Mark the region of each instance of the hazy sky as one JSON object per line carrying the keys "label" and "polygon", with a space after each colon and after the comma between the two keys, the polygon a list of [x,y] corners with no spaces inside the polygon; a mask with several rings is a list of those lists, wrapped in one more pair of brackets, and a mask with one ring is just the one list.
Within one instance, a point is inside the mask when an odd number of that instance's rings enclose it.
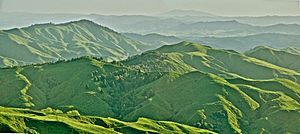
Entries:
{"label": "hazy sky", "polygon": [[246,15],[253,15],[257,16],[266,15],[300,15],[299,0],[0,0],[0,10],[8,12],[26,12],[49,13],[78,13],[87,14],[91,13],[104,14],[155,14],[166,11],[174,9],[186,9],[204,11],[219,15],[241,16]]}

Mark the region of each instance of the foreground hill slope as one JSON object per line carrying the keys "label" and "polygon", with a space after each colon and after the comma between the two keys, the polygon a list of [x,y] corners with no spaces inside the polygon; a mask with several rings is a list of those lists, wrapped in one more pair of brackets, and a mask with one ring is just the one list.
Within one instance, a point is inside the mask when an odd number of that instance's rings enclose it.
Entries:
{"label": "foreground hill slope", "polygon": [[149,47],[141,43],[128,38],[114,31],[87,20],[78,21],[62,24],[47,24],[35,25],[25,28],[0,31],[0,67],[6,66],[25,65],[35,63],[53,62],[58,60],[75,58],[89,55],[97,57],[102,57],[108,60],[117,60],[124,59],[129,56],[137,54],[150,48]]}
{"label": "foreground hill slope", "polygon": [[103,118],[91,116],[82,116],[76,111],[71,111],[64,113],[59,110],[48,108],[41,111],[36,111],[24,109],[10,108],[0,107],[0,132],[12,132],[35,133],[95,133],[111,134],[130,133],[148,133],[146,132],[155,133],[198,133],[213,134],[214,132],[185,125],[178,124],[178,123],[163,121],[156,121],[144,118],[140,118],[135,122],[125,122],[121,121],[111,118]]}
{"label": "foreground hill slope", "polygon": [[87,57],[80,58],[69,61],[58,62],[54,64],[44,64],[29,66],[0,69],[0,90],[0,106],[26,108],[40,110],[50,107],[66,112],[74,110],[78,110],[83,115],[90,116],[111,117],[130,122],[135,121],[142,117],[158,120],[164,120],[176,122],[220,133],[296,133],[300,131],[297,126],[300,122],[300,90],[299,80],[300,75],[297,71],[279,66],[232,51],[215,49],[198,44],[187,42],[182,42],[175,45],[167,46],[132,57],[124,61],[109,63],[95,58]]}

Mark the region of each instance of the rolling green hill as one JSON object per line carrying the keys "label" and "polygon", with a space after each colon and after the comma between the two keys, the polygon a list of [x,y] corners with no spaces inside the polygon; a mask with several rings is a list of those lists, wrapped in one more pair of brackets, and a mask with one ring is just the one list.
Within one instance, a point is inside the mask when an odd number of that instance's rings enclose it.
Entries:
{"label": "rolling green hill", "polygon": [[299,57],[300,59],[300,52],[299,50],[295,48],[281,49],[282,50],[263,46],[260,46],[246,52],[244,53],[247,55],[251,57],[252,57],[263,60],[276,65],[287,68],[295,70],[299,72],[300,72],[300,62]]}
{"label": "rolling green hill", "polygon": [[0,132],[12,132],[37,133],[55,133],[59,134],[76,133],[99,133],[104,134],[137,133],[177,133],[198,133],[213,134],[214,132],[189,126],[167,121],[156,121],[144,118],[140,118],[135,122],[125,122],[121,121],[111,118],[105,118],[90,116],[82,116],[76,111],[71,111],[64,113],[59,110],[48,108],[41,111],[36,111],[24,109],[8,108],[0,107]]}
{"label": "rolling green hill", "polygon": [[40,63],[53,62],[61,60],[74,58],[91,55],[89,56],[101,57],[107,60],[120,60],[149,49],[149,46],[143,44],[137,41],[135,41],[109,29],[87,20],[78,21],[62,24],[41,24],[19,29],[15,29],[0,31],[0,67],[8,66],[25,65],[35,63]]}
{"label": "rolling green hill", "polygon": [[[42,126],[34,124],[31,120],[39,120],[39,123],[45,123],[54,122],[54,127],[59,124],[70,131],[69,127],[82,131],[86,131],[88,127],[94,127],[90,130],[113,131],[105,125],[102,121],[121,126],[112,130],[120,132],[131,133],[143,131],[158,133],[195,133],[212,131],[218,133],[279,133],[298,133],[300,129],[296,126],[300,123],[300,73],[293,69],[277,65],[230,50],[221,50],[189,42],[182,42],[177,44],[166,46],[131,57],[127,60],[115,62],[107,62],[98,58],[86,57],[74,59],[70,61],[62,61],[50,64],[43,64],[19,67],[0,69],[0,105],[6,107],[15,107],[23,109],[13,109],[17,114],[7,118],[10,109],[2,108],[4,112],[0,112],[1,122],[7,123],[0,130],[8,129],[12,131],[21,132],[28,127],[42,133]],[[64,113],[74,110],[78,110],[81,115],[76,122],[70,115],[59,115],[58,119],[53,121],[53,116],[41,113],[37,111],[19,114],[24,108],[29,109],[47,111],[48,107],[59,109]],[[15,121],[29,121],[19,129],[13,129]],[[90,125],[80,124],[80,119]],[[94,122],[90,123],[86,120],[91,118]],[[98,120],[103,123],[97,124]],[[171,121],[166,123],[160,121]]]}

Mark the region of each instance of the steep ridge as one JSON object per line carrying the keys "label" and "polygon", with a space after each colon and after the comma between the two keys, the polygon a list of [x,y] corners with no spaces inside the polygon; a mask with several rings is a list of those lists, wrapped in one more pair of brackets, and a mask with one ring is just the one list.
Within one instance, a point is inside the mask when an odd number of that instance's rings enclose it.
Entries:
{"label": "steep ridge", "polygon": [[[151,65],[148,63],[151,62],[156,62],[150,58],[154,56],[159,57],[163,57],[158,62],[163,62],[164,58],[172,60],[178,60],[174,61],[181,66],[186,65],[198,70],[207,72],[212,73],[218,73],[231,76],[238,77],[242,77],[256,79],[269,79],[277,77],[280,78],[287,78],[297,82],[299,78],[299,73],[293,70],[277,66],[264,61],[249,57],[234,51],[215,49],[207,46],[203,46],[195,43],[186,42],[182,42],[176,45],[168,46],[164,46],[156,50],[145,53],[141,56],[138,56],[132,60],[128,60],[128,65],[145,64]],[[256,73],[249,72],[249,70],[256,71]],[[149,61],[146,60],[144,59],[149,59]],[[168,69],[167,67],[163,69]]]}
{"label": "steep ridge", "polygon": [[246,52],[244,53],[248,56],[263,60],[276,65],[287,68],[295,70],[299,72],[300,72],[300,59],[299,61],[300,55],[300,51],[295,48],[289,48],[285,50],[276,49],[268,47],[260,46]]}
{"label": "steep ridge", "polygon": [[282,50],[284,50],[291,53],[296,54],[300,54],[300,49],[298,48],[293,47],[289,47],[284,49]]}
{"label": "steep ridge", "polygon": [[75,58],[89,55],[97,57],[102,57],[107,60],[120,60],[139,53],[150,48],[148,46],[128,38],[114,31],[87,20],[78,21],[62,24],[41,24],[19,29],[15,29],[0,31],[0,67],[9,66],[24,65],[36,63],[54,62],[59,60]]}
{"label": "steep ridge", "polygon": [[[1,95],[0,106],[26,108],[41,110],[50,107],[61,110],[65,113],[77,109],[81,115],[91,116],[110,117],[131,122],[143,117],[155,120],[164,120],[171,121],[213,131],[219,133],[296,133],[300,131],[297,126],[300,122],[300,96],[299,73],[293,70],[282,67],[229,50],[221,50],[189,42],[182,42],[178,44],[163,47],[130,58],[124,61],[110,63],[96,58],[86,57],[49,64],[44,64],[3,69],[0,70],[0,89]],[[21,99],[25,97],[30,98],[31,105],[27,105],[28,101]],[[25,87],[29,87],[25,94],[19,93]]]}

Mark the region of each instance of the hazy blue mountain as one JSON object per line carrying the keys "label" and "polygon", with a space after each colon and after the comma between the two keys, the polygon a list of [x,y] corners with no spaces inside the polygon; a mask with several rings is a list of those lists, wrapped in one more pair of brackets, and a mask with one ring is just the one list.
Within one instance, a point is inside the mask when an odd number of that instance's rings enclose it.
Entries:
{"label": "hazy blue mountain", "polygon": [[140,19],[136,18],[137,16],[133,18],[129,17],[120,17],[123,19],[119,19],[115,17],[108,19],[101,17],[94,20],[99,23],[112,28],[118,31],[128,33],[148,34],[153,33],[157,33],[166,35],[170,35],[188,37],[200,37],[198,36],[206,37],[210,36],[219,37],[225,37],[244,36],[256,34],[267,33],[295,34],[300,34],[300,25],[296,24],[278,24],[265,26],[261,26],[251,25],[246,23],[242,23],[237,20],[215,21],[207,21],[201,20],[197,21],[193,20],[183,20],[179,17],[163,17],[165,18],[144,16]]}
{"label": "hazy blue mountain", "polygon": [[213,14],[201,11],[191,10],[184,10],[176,9],[174,10],[173,10],[159,14],[159,16],[166,16],[173,17],[188,16],[216,16],[214,15]]}
{"label": "hazy blue mountain", "polygon": [[227,37],[242,36],[258,34],[267,33],[272,33],[291,34],[295,34],[300,35],[300,25],[296,24],[280,24],[268,26],[257,26],[241,23],[235,20],[231,21],[219,21],[203,22],[199,22],[188,24],[180,24],[170,28],[161,29],[158,33],[168,34],[172,34],[177,36],[198,37],[196,36],[209,37],[213,36],[216,37]]}
{"label": "hazy blue mountain", "polygon": [[245,23],[255,25],[264,26],[280,24],[299,24],[300,26],[300,16],[262,16],[258,17],[231,17],[231,19],[237,20],[242,23]]}
{"label": "hazy blue mountain", "polygon": [[298,24],[277,24],[275,25],[268,26],[264,27],[261,27],[263,28],[259,30],[262,32],[263,32],[266,31],[264,32],[275,33],[280,33],[295,34],[299,34],[300,36],[300,25]]}
{"label": "hazy blue mountain", "polygon": [[179,36],[192,36],[190,37],[197,36],[235,36],[235,34],[240,35],[238,34],[242,34],[246,33],[243,31],[248,31],[253,30],[257,27],[247,24],[240,23],[237,21],[214,21],[210,22],[198,22],[189,24],[185,23],[186,24],[181,24],[174,26],[170,28],[160,29],[159,33],[160,32],[166,34],[173,34]]}
{"label": "hazy blue mountain", "polygon": [[[136,26],[139,25],[143,24],[146,22],[158,21],[160,19],[157,17],[148,16],[140,15],[122,15],[118,16],[114,15],[93,15],[94,21],[95,22],[104,26],[106,26],[111,28],[119,32],[128,32],[135,31],[135,32],[144,31],[147,27],[146,25],[140,26]],[[135,25],[135,27],[132,27],[132,25]]]}
{"label": "hazy blue mountain", "polygon": [[[119,32],[138,33],[143,34],[158,33],[172,35],[182,35],[181,31],[176,30],[177,28],[183,26],[188,28],[186,30],[195,27],[190,33],[184,33],[187,35],[192,36],[192,34],[196,35],[195,34],[203,36],[221,36],[236,35],[236,36],[256,33],[260,33],[264,31],[269,32],[284,33],[295,34],[299,34],[298,29],[300,28],[295,25],[276,25],[279,24],[300,24],[300,16],[274,16],[252,17],[235,17],[213,16],[205,16],[205,14],[210,14],[196,11],[174,10],[169,12],[169,13],[173,14],[177,13],[181,13],[181,15],[176,17],[172,16],[156,16],[134,15],[122,15],[118,16],[114,15],[105,15],[91,14],[87,15],[75,14],[44,14],[22,13],[10,13],[0,12],[0,29],[8,29],[10,28],[28,26],[34,24],[48,23],[50,22],[55,23],[59,23],[66,22],[71,20],[75,20],[86,19],[92,20],[97,23],[110,28]],[[242,29],[237,30],[233,32],[228,30],[224,31],[213,31],[206,33],[200,29],[197,29],[197,27],[206,27],[203,23],[207,23],[210,22],[214,23],[218,22],[222,22],[226,23],[231,22],[237,23],[236,22],[242,23],[236,26],[243,25],[253,25],[253,27],[248,30]],[[200,14],[199,16],[195,16],[185,15],[186,14]],[[267,26],[266,28],[258,27],[259,26]],[[226,24],[221,24],[222,25],[226,26]],[[212,34],[216,32],[218,34]],[[274,25],[276,26],[269,26]]]}
{"label": "hazy blue mountain", "polygon": [[84,19],[91,19],[91,16],[87,15],[75,14],[45,14],[31,13],[11,12],[0,12],[0,29],[4,29],[19,28],[28,26],[36,24],[51,23],[49,22],[56,23],[62,23],[79,20]]}
{"label": "hazy blue mountain", "polygon": [[232,49],[238,51],[246,51],[253,48],[257,46],[262,46],[260,45],[269,46],[275,48],[281,48],[279,49],[285,48],[288,46],[299,48],[300,46],[300,35],[279,34],[277,33],[265,33],[263,34],[259,34],[246,36],[230,37],[202,37],[186,38],[188,39],[197,42],[201,43],[218,48],[227,49]]}
{"label": "hazy blue mountain", "polygon": [[122,35],[124,35],[132,39],[148,44],[149,46],[157,48],[162,46],[165,45],[169,45],[178,43],[184,40],[174,36],[167,36],[154,33],[152,34],[143,35],[132,33],[125,33]]}

